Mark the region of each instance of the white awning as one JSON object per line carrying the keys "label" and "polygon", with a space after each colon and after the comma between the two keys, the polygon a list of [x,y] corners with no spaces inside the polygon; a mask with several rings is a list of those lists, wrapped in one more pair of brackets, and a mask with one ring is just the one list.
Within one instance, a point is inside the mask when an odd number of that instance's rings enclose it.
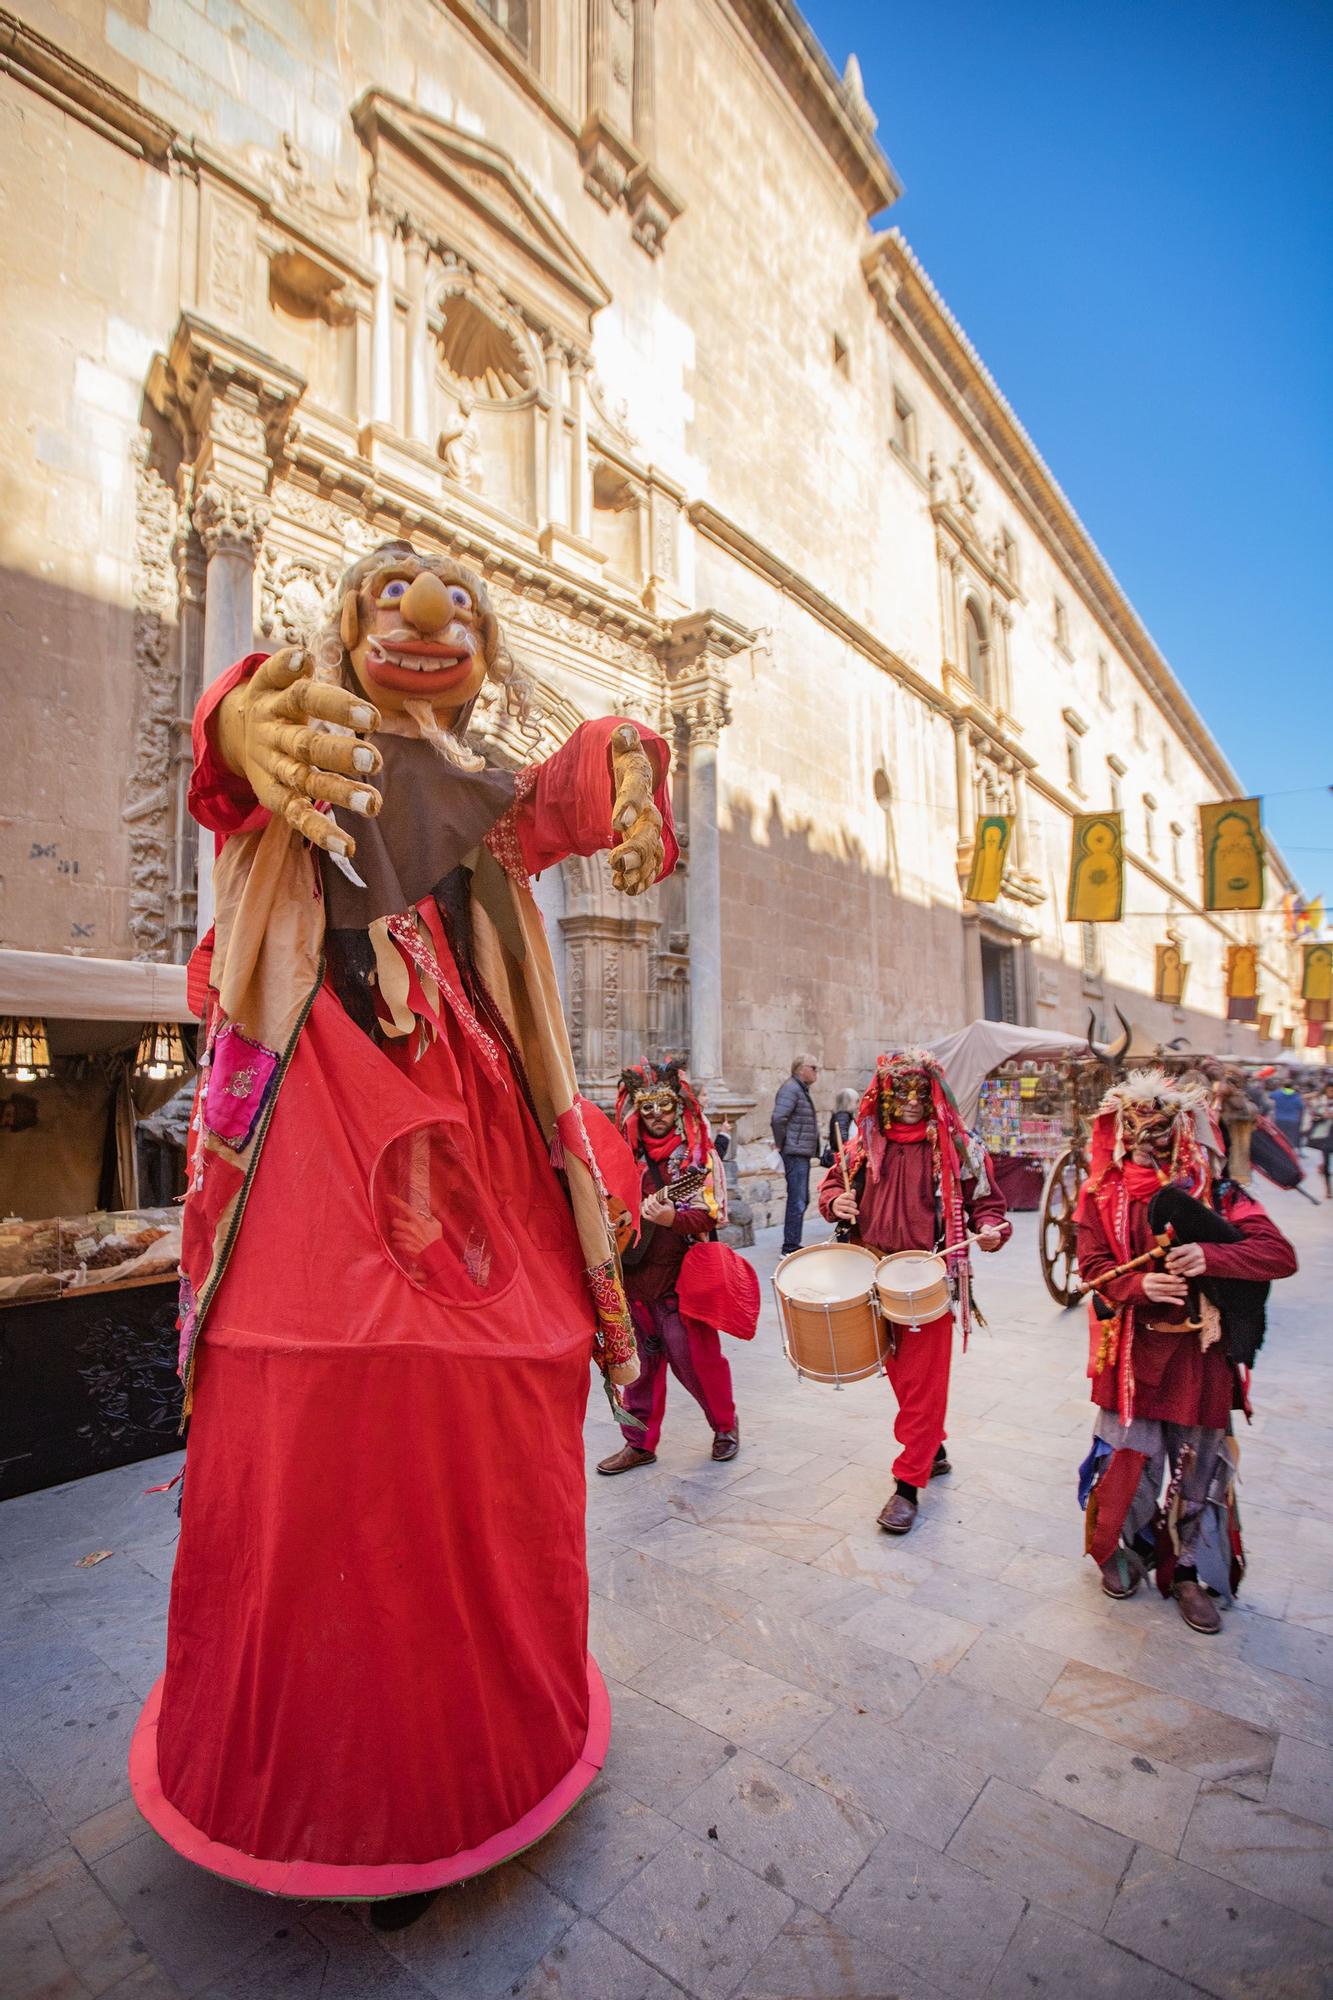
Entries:
{"label": "white awning", "polygon": [[141,960],[116,960],[0,948],[0,1015],[39,1015],[46,1018],[91,1021],[193,1021],[186,994],[186,966]]}

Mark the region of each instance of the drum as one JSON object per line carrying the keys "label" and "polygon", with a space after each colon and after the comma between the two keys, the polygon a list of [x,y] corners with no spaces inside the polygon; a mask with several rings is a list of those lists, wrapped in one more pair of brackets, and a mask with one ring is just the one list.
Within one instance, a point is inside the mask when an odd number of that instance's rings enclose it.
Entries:
{"label": "drum", "polygon": [[875,1375],[881,1368],[886,1345],[874,1294],[877,1254],[861,1246],[819,1242],[787,1255],[778,1265],[773,1282],[786,1356],[800,1375],[837,1387]]}
{"label": "drum", "polygon": [[944,1259],[928,1252],[907,1251],[886,1256],[878,1263],[875,1274],[875,1286],[882,1315],[893,1323],[917,1328],[938,1318],[951,1309],[947,1269]]}

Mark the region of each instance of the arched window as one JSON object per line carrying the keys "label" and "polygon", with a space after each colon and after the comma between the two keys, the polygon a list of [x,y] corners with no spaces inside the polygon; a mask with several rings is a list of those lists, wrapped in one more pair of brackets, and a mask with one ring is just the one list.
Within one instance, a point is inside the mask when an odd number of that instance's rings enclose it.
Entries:
{"label": "arched window", "polygon": [[991,652],[989,634],[984,614],[975,598],[969,597],[964,605],[964,640],[965,662],[968,678],[983,700],[989,702],[991,698]]}

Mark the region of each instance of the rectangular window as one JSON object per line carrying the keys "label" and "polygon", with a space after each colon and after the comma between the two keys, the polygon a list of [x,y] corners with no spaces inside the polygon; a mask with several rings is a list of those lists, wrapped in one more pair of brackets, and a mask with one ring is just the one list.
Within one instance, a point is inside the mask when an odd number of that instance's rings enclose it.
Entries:
{"label": "rectangular window", "polygon": [[1108,708],[1112,706],[1110,684],[1109,664],[1105,655],[1099,653],[1097,657],[1097,689],[1099,700]]}
{"label": "rectangular window", "polygon": [[1054,627],[1056,646],[1065,653],[1070,652],[1067,610],[1063,601],[1057,595],[1054,599]]}
{"label": "rectangular window", "polygon": [[1183,835],[1183,827],[1177,823],[1172,823],[1170,830],[1171,842],[1171,867],[1174,878],[1179,881],[1183,876],[1181,843]]}
{"label": "rectangular window", "polygon": [[1070,729],[1066,736],[1067,776],[1070,789],[1081,794],[1082,790],[1081,759],[1081,748],[1079,736]]}
{"label": "rectangular window", "polygon": [[1019,568],[1018,547],[1016,539],[1007,528],[1002,527],[1000,531],[1001,537],[1001,556],[1004,572],[1015,585],[1019,582]]}
{"label": "rectangular window", "polygon": [[1149,859],[1156,859],[1155,814],[1157,801],[1149,795],[1145,795],[1143,800],[1144,816],[1144,829],[1145,851]]}
{"label": "rectangular window", "polygon": [[480,11],[495,23],[520,52],[531,60],[532,54],[532,29],[529,0],[478,0]]}
{"label": "rectangular window", "polygon": [[1140,748],[1144,747],[1143,718],[1142,705],[1136,700],[1132,708],[1132,720],[1133,740],[1136,746]]}
{"label": "rectangular window", "polygon": [[917,461],[916,419],[913,407],[900,392],[895,391],[893,399],[893,442],[897,450],[913,464]]}
{"label": "rectangular window", "polygon": [[1164,736],[1161,741],[1161,768],[1163,777],[1169,781],[1172,775],[1171,764],[1171,754],[1169,741]]}
{"label": "rectangular window", "polygon": [[1121,810],[1122,804],[1122,797],[1119,773],[1115,764],[1112,760],[1108,760],[1109,783],[1112,809],[1117,812]]}

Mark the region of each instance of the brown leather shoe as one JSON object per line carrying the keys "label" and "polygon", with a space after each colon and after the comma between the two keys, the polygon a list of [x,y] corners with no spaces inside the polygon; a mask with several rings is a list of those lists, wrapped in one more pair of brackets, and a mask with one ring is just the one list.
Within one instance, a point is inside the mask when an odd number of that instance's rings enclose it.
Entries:
{"label": "brown leather shoe", "polygon": [[619,1452],[598,1463],[596,1470],[600,1475],[612,1476],[656,1462],[656,1454],[627,1444]]}
{"label": "brown leather shoe", "polygon": [[728,1462],[737,1455],[739,1448],[738,1426],[734,1431],[720,1431],[715,1433],[711,1456],[715,1462]]}
{"label": "brown leather shoe", "polygon": [[1132,1552],[1122,1547],[1116,1549],[1106,1562],[1100,1565],[1102,1592],[1115,1599],[1126,1599],[1133,1596],[1143,1581],[1146,1572],[1140,1559]]}
{"label": "brown leather shoe", "polygon": [[951,1463],[948,1457],[946,1445],[942,1442],[932,1463],[930,1475],[932,1479],[947,1475],[952,1471]]}
{"label": "brown leather shoe", "polygon": [[902,1536],[910,1533],[918,1513],[917,1503],[896,1492],[885,1505],[877,1517],[878,1525],[889,1534]]}
{"label": "brown leather shoe", "polygon": [[1220,1632],[1222,1625],[1221,1615],[1206,1588],[1195,1580],[1174,1583],[1173,1591],[1181,1617],[1191,1629],[1207,1635],[1215,1635]]}

